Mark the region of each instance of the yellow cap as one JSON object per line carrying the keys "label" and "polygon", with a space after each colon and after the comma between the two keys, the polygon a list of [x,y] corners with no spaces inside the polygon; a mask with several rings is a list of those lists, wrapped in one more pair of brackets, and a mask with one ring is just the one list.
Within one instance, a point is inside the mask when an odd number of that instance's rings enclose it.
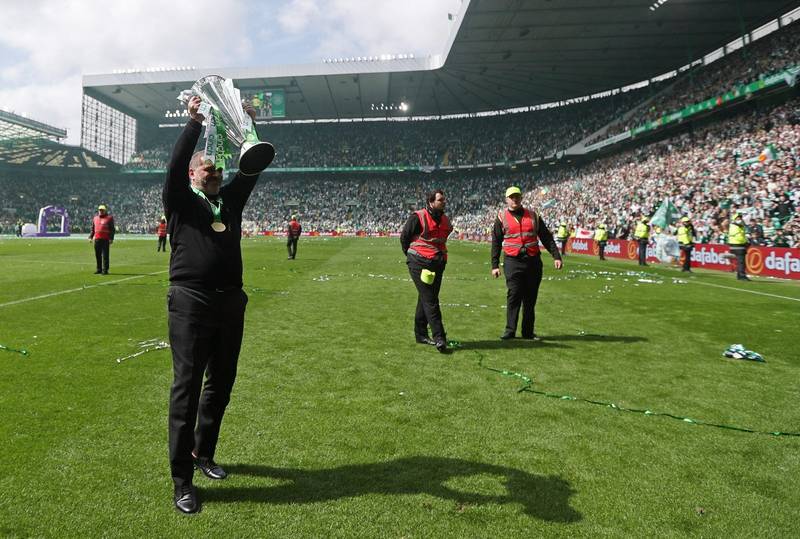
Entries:
{"label": "yellow cap", "polygon": [[520,195],[522,194],[520,188],[515,186],[510,186],[512,187],[508,187],[505,193],[505,197],[509,197],[514,194],[518,194]]}
{"label": "yellow cap", "polygon": [[98,206],[98,210],[102,210],[107,211],[107,206],[103,204],[102,204]]}

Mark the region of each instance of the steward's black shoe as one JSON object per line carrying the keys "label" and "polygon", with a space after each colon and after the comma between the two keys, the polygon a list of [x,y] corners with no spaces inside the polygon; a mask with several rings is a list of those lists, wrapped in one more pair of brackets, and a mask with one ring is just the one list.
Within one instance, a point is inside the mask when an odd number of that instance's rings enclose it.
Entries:
{"label": "steward's black shoe", "polygon": [[227,474],[224,469],[215,463],[212,459],[200,457],[193,457],[193,460],[195,468],[200,470],[205,476],[211,479],[218,480],[226,478]]}
{"label": "steward's black shoe", "polygon": [[435,343],[436,348],[440,353],[445,354],[449,353],[450,351],[445,340],[437,340]]}
{"label": "steward's black shoe", "polygon": [[175,508],[182,513],[189,514],[195,513],[199,511],[200,507],[196,490],[192,484],[190,483],[175,487],[174,502]]}
{"label": "steward's black shoe", "polygon": [[508,340],[513,339],[515,338],[515,334],[510,332],[506,332],[499,338],[502,340]]}
{"label": "steward's black shoe", "polygon": [[523,340],[524,339],[536,341],[541,341],[541,338],[534,333],[535,334],[529,335],[522,335]]}
{"label": "steward's black shoe", "polygon": [[103,271],[99,269],[95,271],[94,274],[101,274],[102,272]]}
{"label": "steward's black shoe", "polygon": [[108,273],[108,270],[105,270],[101,273],[104,275],[108,275],[109,271]]}
{"label": "steward's black shoe", "polygon": [[437,343],[432,339],[428,337],[418,337],[420,336],[416,337],[416,342],[419,344],[433,345],[434,347]]}
{"label": "steward's black shoe", "polygon": [[751,281],[751,279],[749,277],[745,276],[741,277],[737,277],[738,280],[747,281]]}

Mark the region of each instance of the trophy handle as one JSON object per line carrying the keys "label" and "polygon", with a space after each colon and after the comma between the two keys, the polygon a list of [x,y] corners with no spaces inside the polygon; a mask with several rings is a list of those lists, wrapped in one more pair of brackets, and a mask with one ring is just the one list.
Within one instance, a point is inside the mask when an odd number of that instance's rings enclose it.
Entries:
{"label": "trophy handle", "polygon": [[239,162],[239,169],[242,174],[248,176],[252,176],[258,174],[267,168],[273,160],[275,155],[275,150],[272,144],[265,142],[252,143],[246,142],[242,145]]}

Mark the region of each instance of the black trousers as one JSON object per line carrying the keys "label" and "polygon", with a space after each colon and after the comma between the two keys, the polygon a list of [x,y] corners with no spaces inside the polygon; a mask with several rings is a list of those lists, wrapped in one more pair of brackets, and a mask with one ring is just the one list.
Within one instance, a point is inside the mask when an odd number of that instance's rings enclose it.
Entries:
{"label": "black trousers", "polygon": [[737,279],[743,279],[747,277],[746,272],[746,261],[747,245],[741,246],[730,246],[730,252],[735,255],[737,263],[736,264]]}
{"label": "black trousers", "polygon": [[94,248],[96,260],[96,267],[98,271],[108,272],[109,267],[109,263],[110,241],[106,239],[94,239]]}
{"label": "black trousers", "polygon": [[[418,299],[415,312],[414,325],[415,337],[419,338],[428,337],[428,327],[430,327],[431,336],[435,341],[446,340],[446,334],[443,324],[439,301],[439,295],[446,263],[435,264],[427,268],[409,259],[408,264],[409,272],[418,292]],[[421,273],[424,268],[436,273],[433,283],[429,285],[421,281]]]}
{"label": "black trousers", "polygon": [[638,259],[639,257],[638,263],[642,266],[646,265],[648,239],[638,239]]}
{"label": "black trousers", "polygon": [[569,239],[559,239],[559,240],[561,246],[560,251],[562,256],[564,256],[568,253],[566,253],[566,248],[568,240]]}
{"label": "black trousers", "polygon": [[521,333],[523,337],[530,337],[534,336],[535,314],[535,306],[537,301],[539,288],[542,278],[542,261],[540,256],[517,258],[506,256],[504,260],[504,268],[507,287],[507,321],[505,333],[510,334],[516,334],[520,308],[522,305],[522,322]]}
{"label": "black trousers", "polygon": [[684,254],[684,258],[682,266],[683,271],[691,271],[691,256],[693,249],[693,243],[688,245],[680,245],[680,251]]}
{"label": "black trousers", "polygon": [[599,259],[601,260],[605,260],[604,252],[605,250],[606,245],[607,241],[598,241],[599,251]]}
{"label": "black trousers", "polygon": [[288,256],[293,259],[295,258],[297,249],[298,237],[289,237],[287,240],[287,244]]}
{"label": "black trousers", "polygon": [[172,478],[177,486],[191,481],[193,473],[192,451],[199,457],[214,458],[222,420],[234,384],[242,338],[247,295],[240,289],[221,291],[198,290],[172,285],[168,293],[168,312],[169,334],[173,360],[173,382],[170,394],[169,417],[169,455]]}
{"label": "black trousers", "polygon": [[158,237],[158,241],[157,252],[162,251],[166,252],[166,240],[167,240],[166,236],[162,237]]}

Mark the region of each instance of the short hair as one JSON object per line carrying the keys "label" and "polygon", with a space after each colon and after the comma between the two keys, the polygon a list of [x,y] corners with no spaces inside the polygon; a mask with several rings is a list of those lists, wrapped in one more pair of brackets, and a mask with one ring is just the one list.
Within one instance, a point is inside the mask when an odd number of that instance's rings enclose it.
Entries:
{"label": "short hair", "polygon": [[444,196],[445,192],[441,189],[436,189],[428,194],[427,198],[427,202],[430,204],[434,202],[436,199],[436,195],[440,193],[443,197]]}

